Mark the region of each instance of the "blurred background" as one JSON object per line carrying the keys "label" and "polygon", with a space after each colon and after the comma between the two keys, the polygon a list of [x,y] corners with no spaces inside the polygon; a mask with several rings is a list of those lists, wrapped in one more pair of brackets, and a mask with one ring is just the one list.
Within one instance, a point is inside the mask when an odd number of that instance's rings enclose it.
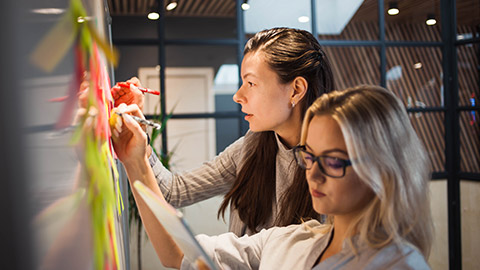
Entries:
{"label": "blurred background", "polygon": [[[385,1],[381,0],[248,0],[81,0],[97,27],[109,42],[119,50],[119,63],[116,68],[108,66],[111,84],[138,76],[144,86],[162,91],[163,100],[156,96],[146,96],[145,114],[151,119],[171,114],[165,130],[155,142],[157,151],[171,154],[170,166],[173,171],[188,170],[213,157],[246,132],[248,126],[232,97],[239,85],[239,70],[245,42],[257,31],[277,26],[300,28],[311,32],[318,38],[331,62],[338,90],[364,83],[383,85],[402,99],[409,112],[414,127],[428,150],[433,171],[430,187],[436,236],[429,262],[433,269],[476,269],[480,262],[477,251],[480,246],[478,231],[480,220],[480,134],[478,98],[480,94],[480,2],[472,0]],[[52,72],[46,73],[33,66],[28,57],[36,45],[61,18],[70,2],[66,0],[23,0],[12,3],[1,3],[5,11],[0,24],[4,36],[0,46],[3,88],[1,92],[1,136],[4,145],[0,159],[3,186],[0,198],[3,215],[1,219],[2,261],[8,269],[38,269],[57,235],[62,224],[59,220],[68,218],[68,205],[56,216],[55,223],[46,221],[41,230],[33,225],[36,217],[60,199],[75,192],[76,156],[69,142],[71,133],[57,131],[52,127],[61,112],[62,104],[47,101],[52,98],[64,95],[74,72],[74,54],[71,50]],[[136,225],[128,225],[128,208],[117,220],[124,241],[120,245],[125,269],[139,269],[139,248],[142,269],[161,269],[160,264],[144,233],[139,246]],[[216,218],[220,197],[181,209],[195,233],[218,234],[227,230],[227,224]],[[88,252],[77,246],[66,260],[75,264],[74,253]],[[126,182],[123,177],[120,192],[127,202]],[[80,229],[71,233],[88,233]]]}

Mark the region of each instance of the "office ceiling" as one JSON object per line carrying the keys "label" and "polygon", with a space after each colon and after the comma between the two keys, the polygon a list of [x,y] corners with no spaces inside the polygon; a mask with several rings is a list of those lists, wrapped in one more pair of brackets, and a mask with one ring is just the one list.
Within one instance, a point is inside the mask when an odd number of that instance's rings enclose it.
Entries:
{"label": "office ceiling", "polygon": [[[176,8],[170,11],[165,10],[166,16],[204,17],[229,18],[234,18],[236,13],[235,8],[236,5],[235,0],[175,0],[178,4]],[[144,15],[148,13],[150,9],[154,7],[156,0],[107,0],[111,15]],[[165,7],[171,2],[168,0],[164,0]]]}
{"label": "office ceiling", "polygon": [[[165,11],[166,16],[189,17],[235,18],[236,14],[236,0],[163,0],[165,7],[172,1],[178,2],[177,7],[170,11]],[[393,18],[388,18],[395,22],[400,22],[404,21],[413,22],[416,20],[425,20],[426,13],[431,13],[440,14],[440,0],[419,1],[415,0],[397,0],[395,1],[385,1],[385,9],[387,9],[390,2],[397,2],[401,12]],[[156,0],[107,0],[111,15],[115,16],[119,15],[132,16],[143,16],[148,14],[149,10],[154,7]],[[457,0],[457,20],[459,25],[468,25],[477,24],[480,17],[480,1],[476,0]],[[377,0],[365,0],[356,13],[351,21],[377,20],[378,16],[377,5]]]}

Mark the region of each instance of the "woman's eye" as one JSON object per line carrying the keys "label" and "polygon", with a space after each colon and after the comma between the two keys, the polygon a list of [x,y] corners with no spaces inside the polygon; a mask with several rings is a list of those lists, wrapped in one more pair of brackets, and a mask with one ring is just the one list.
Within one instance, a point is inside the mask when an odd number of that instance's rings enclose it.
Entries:
{"label": "woman's eye", "polygon": [[248,82],[248,85],[251,87],[255,85],[251,82]]}
{"label": "woman's eye", "polygon": [[309,155],[305,155],[304,158],[306,161],[310,161],[310,163],[313,159],[313,157]]}
{"label": "woman's eye", "polygon": [[325,158],[324,163],[325,161],[325,165],[333,169],[339,169],[343,167],[343,161],[339,159],[335,158]]}

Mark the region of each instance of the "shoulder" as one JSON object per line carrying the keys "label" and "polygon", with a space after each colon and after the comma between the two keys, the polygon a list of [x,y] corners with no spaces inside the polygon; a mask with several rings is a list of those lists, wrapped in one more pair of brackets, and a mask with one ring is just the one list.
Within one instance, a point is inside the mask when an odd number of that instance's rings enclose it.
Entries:
{"label": "shoulder", "polygon": [[224,152],[228,152],[240,150],[247,146],[254,144],[258,139],[260,135],[260,133],[254,132],[250,130],[248,130],[245,135],[239,138],[231,144],[225,148]]}
{"label": "shoulder", "polygon": [[278,238],[289,239],[292,241],[298,241],[302,239],[318,238],[328,233],[331,227],[328,225],[324,225],[313,219],[305,222],[301,224],[295,224],[283,227],[274,227],[270,229],[270,238]]}
{"label": "shoulder", "polygon": [[259,132],[254,132],[250,130],[248,130],[244,136],[244,143],[249,145],[252,144],[257,141],[260,136],[261,133]]}
{"label": "shoulder", "polygon": [[372,262],[374,264],[376,264],[383,269],[430,269],[430,268],[426,260],[419,250],[414,246],[406,241],[401,243],[392,243],[380,249]]}

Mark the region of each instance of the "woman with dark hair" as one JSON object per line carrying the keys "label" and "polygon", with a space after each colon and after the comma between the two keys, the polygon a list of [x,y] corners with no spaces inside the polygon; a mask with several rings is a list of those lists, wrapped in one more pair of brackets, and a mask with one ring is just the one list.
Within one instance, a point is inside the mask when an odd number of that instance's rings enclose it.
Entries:
{"label": "woman with dark hair", "polygon": [[[252,234],[263,228],[299,223],[302,217],[316,218],[317,214],[313,211],[305,179],[305,172],[295,162],[292,148],[299,143],[301,123],[306,110],[316,98],[334,88],[333,77],[328,59],[313,35],[306,31],[288,28],[275,28],[259,32],[246,43],[241,69],[242,85],[232,99],[240,104],[251,129],[245,135],[228,147],[214,159],[197,169],[179,174],[174,174],[163,167],[156,156],[148,149],[149,161],[161,190],[168,202],[176,207],[183,207],[217,195],[226,195],[218,213],[222,217],[230,204],[230,215],[229,230],[237,235]],[[131,135],[120,134],[121,126],[113,135],[115,151],[122,162],[129,162],[133,157],[128,155],[129,151]],[[128,106],[122,105],[117,108],[123,112],[130,113],[139,109],[134,103]],[[116,103],[121,102],[119,98]]]}

